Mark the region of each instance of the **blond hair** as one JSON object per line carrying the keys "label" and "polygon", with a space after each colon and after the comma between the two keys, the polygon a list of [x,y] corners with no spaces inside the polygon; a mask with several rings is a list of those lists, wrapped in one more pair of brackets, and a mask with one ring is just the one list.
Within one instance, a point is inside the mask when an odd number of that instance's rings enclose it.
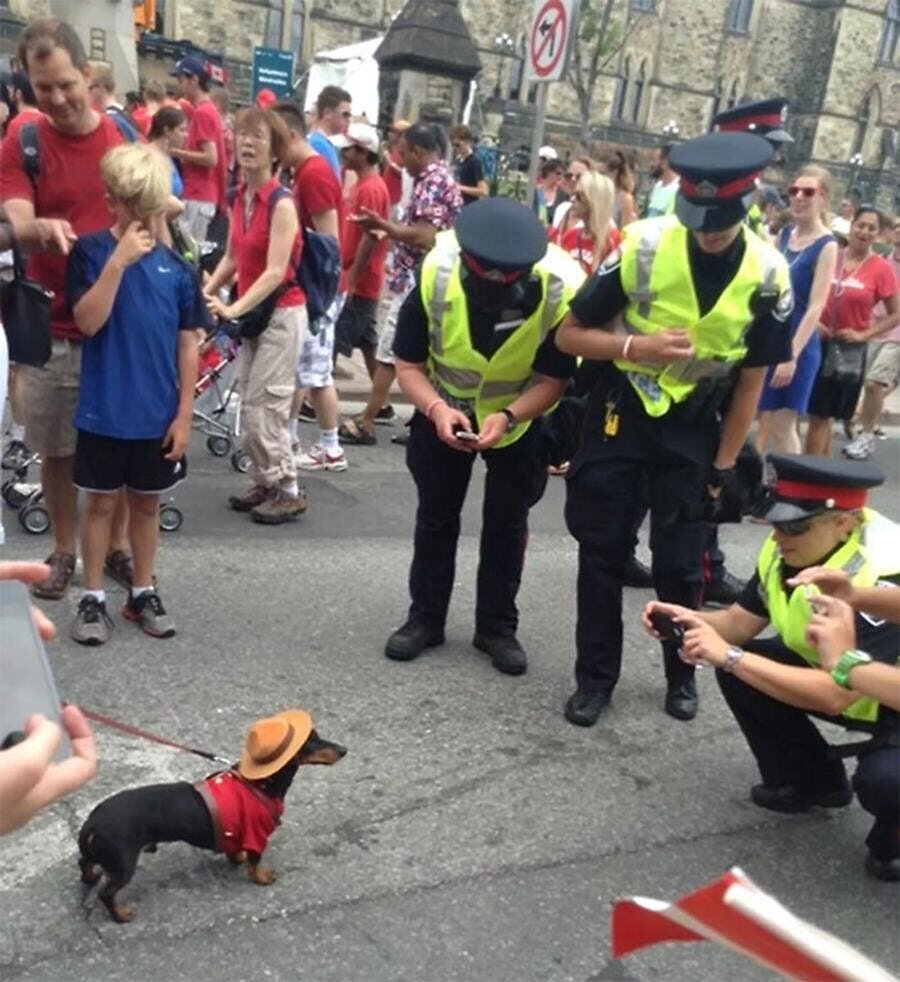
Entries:
{"label": "blond hair", "polygon": [[832,178],[830,172],[825,168],[819,165],[813,164],[808,164],[800,168],[795,177],[810,177],[816,180],[822,193],[824,201],[820,216],[822,222],[827,225],[829,222],[829,210],[832,182]]}
{"label": "blond hair", "polygon": [[107,192],[114,202],[128,208],[136,218],[143,220],[165,212],[171,190],[171,175],[166,158],[153,147],[143,144],[125,144],[116,147],[105,154],[101,162],[101,173]]}
{"label": "blond hair", "polygon": [[585,220],[585,225],[595,243],[594,255],[596,260],[603,251],[609,234],[616,196],[616,189],[611,177],[595,171],[589,171],[579,177],[576,184],[576,192],[580,194],[588,213]]}

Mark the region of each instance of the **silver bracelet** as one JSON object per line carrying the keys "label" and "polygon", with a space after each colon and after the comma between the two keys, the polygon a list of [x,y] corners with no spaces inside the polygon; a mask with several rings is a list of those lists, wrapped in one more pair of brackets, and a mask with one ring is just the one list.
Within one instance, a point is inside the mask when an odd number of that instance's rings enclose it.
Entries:
{"label": "silver bracelet", "polygon": [[745,653],[741,648],[732,645],[727,648],[725,661],[721,667],[722,672],[733,673],[734,669],[737,664],[743,657]]}

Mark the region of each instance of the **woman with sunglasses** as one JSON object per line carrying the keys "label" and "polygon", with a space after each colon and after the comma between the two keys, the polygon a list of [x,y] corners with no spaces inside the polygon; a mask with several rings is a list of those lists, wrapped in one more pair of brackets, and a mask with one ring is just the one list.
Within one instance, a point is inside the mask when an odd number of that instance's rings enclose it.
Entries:
{"label": "woman with sunglasses", "polygon": [[541,181],[537,196],[538,216],[542,222],[548,225],[552,225],[556,209],[564,203],[569,201],[570,196],[563,186],[564,178],[564,166],[559,160],[550,160],[543,163],[541,167]]}
{"label": "woman with sunglasses", "polygon": [[760,412],[757,446],[761,453],[769,447],[781,453],[800,453],[801,445],[798,429],[798,417],[806,411],[821,359],[820,343],[817,328],[826,301],[837,254],[837,244],[822,220],[830,186],[830,176],[823,168],[811,165],[801,169],[789,190],[792,222],[778,233],[777,246],[789,263],[794,302],[790,325],[792,335],[791,360],[769,370],[759,406]]}
{"label": "woman with sunglasses", "polygon": [[[832,421],[853,417],[862,388],[866,364],[866,342],[885,333],[900,324],[897,278],[892,263],[874,251],[873,244],[878,235],[882,216],[874,206],[863,204],[858,209],[851,223],[847,248],[842,252],[820,324],[823,341],[822,363],[809,400],[809,424],[806,436],[806,453],[828,456],[831,452]],[[879,302],[884,304],[885,316],[875,319],[874,311]]]}
{"label": "woman with sunglasses", "polygon": [[571,200],[574,195],[577,182],[582,175],[594,171],[595,167],[593,161],[587,157],[575,157],[569,162],[563,175],[563,179],[560,185],[568,200],[560,202],[555,209],[551,223],[551,227],[558,231],[560,238],[573,227],[577,224],[578,220],[571,213]]}
{"label": "woman with sunglasses", "polygon": [[563,234],[557,229],[550,229],[550,241],[558,245],[574,259],[588,275],[594,273],[602,261],[621,242],[621,237],[612,217],[615,201],[615,188],[611,179],[605,175],[595,172],[586,172],[579,177],[571,200],[570,215],[574,220]]}
{"label": "woman with sunglasses", "polygon": [[[850,680],[854,668],[872,661],[896,665],[900,648],[900,628],[894,623],[860,614],[855,617],[855,647],[843,652],[830,672],[822,671],[815,639],[817,590],[802,572],[812,567],[835,572],[848,569],[854,591],[873,586],[900,588],[900,526],[865,506],[868,489],[883,483],[883,474],[872,464],[798,456],[770,456],[777,479],[763,513],[773,530],[760,552],[755,573],[738,601],[726,610],[700,613],[672,604],[650,602],[643,615],[645,630],[658,637],[661,627],[679,634],[682,659],[690,664],[715,666],[718,684],[757,761],[762,781],[751,789],[750,798],[759,807],[782,813],[804,813],[815,807],[838,808],[851,804],[854,792],[875,821],[867,839],[866,872],[881,880],[900,880],[900,715],[888,706],[853,690]],[[873,739],[862,746],[851,787],[841,756],[834,755],[810,717],[818,717],[846,729],[872,733]],[[777,637],[755,640],[770,625]]]}

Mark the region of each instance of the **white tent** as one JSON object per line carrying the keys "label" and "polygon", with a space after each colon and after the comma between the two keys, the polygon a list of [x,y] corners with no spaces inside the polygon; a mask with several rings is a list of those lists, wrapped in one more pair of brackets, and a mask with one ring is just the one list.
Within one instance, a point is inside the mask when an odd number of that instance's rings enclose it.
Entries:
{"label": "white tent", "polygon": [[326,85],[338,85],[351,93],[354,116],[364,115],[374,126],[378,123],[379,103],[378,87],[379,69],[373,55],[384,38],[380,36],[364,41],[317,53],[309,70],[304,109],[314,108],[317,93]]}

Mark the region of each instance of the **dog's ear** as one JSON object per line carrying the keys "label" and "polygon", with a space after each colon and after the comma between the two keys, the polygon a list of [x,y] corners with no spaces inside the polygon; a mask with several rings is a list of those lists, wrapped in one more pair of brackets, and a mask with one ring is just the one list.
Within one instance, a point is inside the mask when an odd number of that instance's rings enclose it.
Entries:
{"label": "dog's ear", "polygon": [[347,752],[343,746],[323,739],[313,733],[298,753],[298,764],[302,766],[307,765],[331,765],[338,762]]}

